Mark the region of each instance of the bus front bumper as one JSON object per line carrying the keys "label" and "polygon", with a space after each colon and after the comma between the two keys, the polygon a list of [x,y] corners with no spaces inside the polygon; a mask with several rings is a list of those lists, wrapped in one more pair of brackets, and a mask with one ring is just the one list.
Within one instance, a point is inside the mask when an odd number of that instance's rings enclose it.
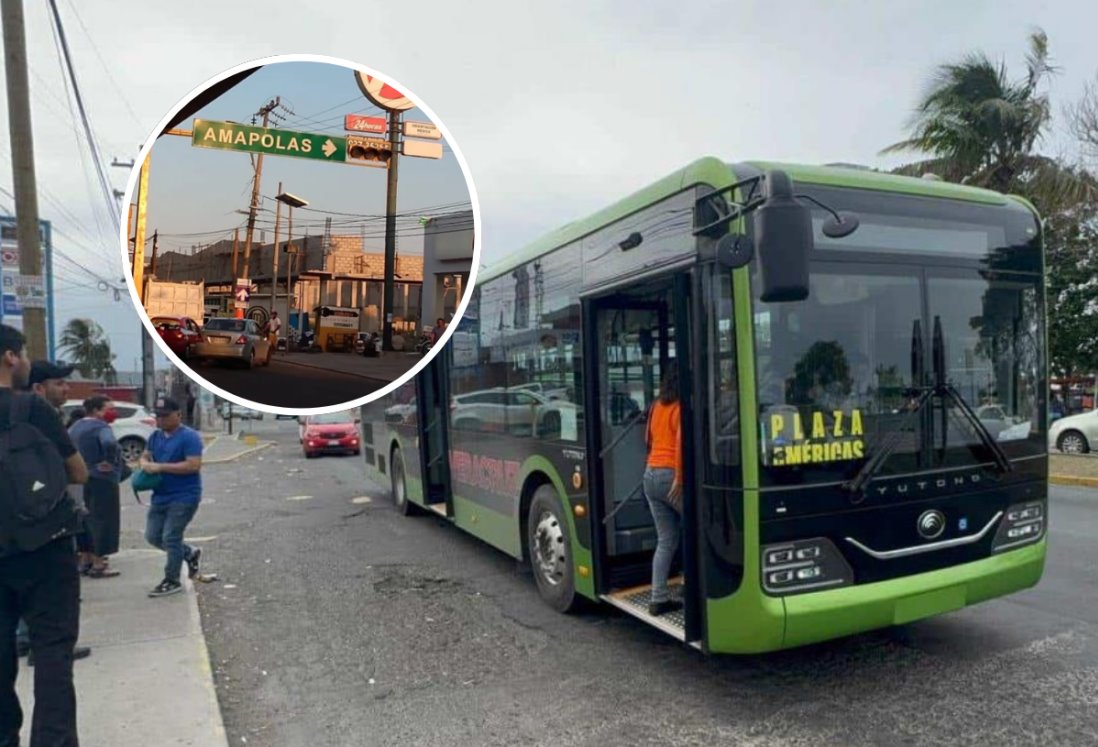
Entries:
{"label": "bus front bumper", "polygon": [[[714,615],[722,605],[722,600],[711,600],[709,608],[709,652],[714,653],[755,653],[795,647],[910,622],[945,613],[1034,586],[1042,576],[1046,555],[1047,537],[1037,543],[966,564],[897,579],[818,592],[770,598],[759,591],[761,605],[755,607],[754,620],[737,622],[736,616]],[[742,622],[756,629],[751,632],[742,630]]]}

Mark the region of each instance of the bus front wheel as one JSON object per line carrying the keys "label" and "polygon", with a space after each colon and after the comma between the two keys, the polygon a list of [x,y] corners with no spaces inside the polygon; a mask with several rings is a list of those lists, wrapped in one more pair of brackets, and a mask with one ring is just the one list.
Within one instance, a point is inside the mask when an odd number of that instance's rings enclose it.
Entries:
{"label": "bus front wheel", "polygon": [[560,612],[568,612],[576,607],[577,601],[574,585],[574,574],[569,531],[556,490],[552,485],[541,485],[535,493],[528,513],[527,540],[531,566],[540,594],[549,606]]}
{"label": "bus front wheel", "polygon": [[394,503],[399,513],[405,516],[415,514],[415,506],[407,499],[405,471],[402,454],[400,448],[395,448],[392,453],[391,466],[392,495]]}

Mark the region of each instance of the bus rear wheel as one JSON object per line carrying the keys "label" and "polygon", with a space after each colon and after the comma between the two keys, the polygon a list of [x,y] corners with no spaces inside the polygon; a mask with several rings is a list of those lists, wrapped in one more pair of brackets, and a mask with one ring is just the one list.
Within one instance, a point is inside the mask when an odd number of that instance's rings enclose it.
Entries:
{"label": "bus rear wheel", "polygon": [[550,485],[542,485],[536,491],[530,506],[527,525],[527,544],[531,566],[541,596],[548,605],[559,612],[567,612],[576,608],[578,600],[574,586],[574,571],[571,548],[571,539],[561,504],[554,487]]}
{"label": "bus rear wheel", "polygon": [[393,450],[391,462],[391,486],[393,501],[399,513],[405,516],[414,515],[416,506],[407,499],[405,469],[401,451],[399,447]]}

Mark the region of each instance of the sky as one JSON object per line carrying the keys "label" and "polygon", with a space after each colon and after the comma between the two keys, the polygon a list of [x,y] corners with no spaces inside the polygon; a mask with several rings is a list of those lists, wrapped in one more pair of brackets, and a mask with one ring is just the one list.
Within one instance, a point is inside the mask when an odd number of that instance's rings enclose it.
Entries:
{"label": "sky", "polygon": [[[154,145],[150,170],[148,234],[158,229],[160,250],[184,250],[232,237],[234,227],[239,227],[242,241],[248,217],[235,211],[248,209],[253,175],[250,154],[194,147],[189,137],[163,136]],[[264,159],[261,187],[262,202],[253,241],[273,240],[277,186],[310,202],[307,208],[294,210],[294,236],[323,233],[325,220],[332,212],[333,232],[365,236],[367,250],[383,252],[387,178],[385,169],[330,163],[311,159],[269,156]],[[271,128],[345,136],[343,118],[348,112],[380,116],[384,113],[363,96],[350,69],[320,62],[286,62],[266,66],[180,124],[180,129],[191,129],[194,118],[250,124],[257,109],[277,97],[282,106],[272,111]],[[444,155],[440,160],[406,157],[399,160],[397,211],[403,215],[424,207],[423,216],[472,209],[461,166],[444,140]],[[422,230],[415,215],[398,222],[398,252],[422,253]],[[427,114],[415,107],[402,115],[404,122],[429,121]],[[281,239],[286,238],[288,212],[282,208]],[[367,220],[348,218],[347,214],[372,216]]]}
{"label": "sky", "polygon": [[[401,5],[352,1],[235,3],[201,0],[185,4],[58,0],[90,115],[106,156],[129,160],[160,119],[184,96],[213,76],[245,61],[285,53],[326,54],[367,65],[418,96],[445,125],[468,163],[481,205],[483,264],[498,260],[565,222],[587,215],[705,154],[735,160],[859,163],[886,169],[910,159],[905,155],[881,157],[879,150],[904,138],[913,107],[936,66],[978,50],[1007,65],[1012,79],[1022,75],[1027,36],[1036,25],[1048,32],[1052,60],[1062,69],[1050,87],[1055,127],[1040,149],[1055,156],[1075,154],[1062,112],[1098,74],[1092,31],[1098,26],[1098,4],[1091,2],[939,2],[681,1],[672,5],[652,0],[456,3],[427,0]],[[128,298],[97,290],[91,273],[121,275],[118,242],[99,228],[105,208],[89,185],[66,102],[45,3],[26,4],[39,187],[48,192],[39,209],[65,232],[55,243],[78,263],[62,270],[59,316],[92,315],[107,328],[121,364],[138,354],[140,326]],[[239,163],[226,181],[233,208],[246,206],[247,162]],[[0,127],[0,187],[11,188],[7,129]],[[243,118],[278,88],[251,91],[240,103]],[[294,111],[306,116],[325,108],[298,92]],[[226,206],[210,229],[234,225]],[[110,169],[115,186],[126,187],[126,169]],[[179,215],[180,224],[211,216],[205,207],[201,216]],[[273,182],[265,177],[264,194],[273,192]],[[11,207],[0,192],[0,208]]]}

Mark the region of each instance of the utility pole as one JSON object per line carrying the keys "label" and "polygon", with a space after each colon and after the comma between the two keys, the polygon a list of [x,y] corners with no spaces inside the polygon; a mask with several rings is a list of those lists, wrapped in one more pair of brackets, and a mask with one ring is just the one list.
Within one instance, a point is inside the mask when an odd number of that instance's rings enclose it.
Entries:
{"label": "utility pole", "polygon": [[[277,299],[277,289],[279,254],[279,237],[281,201],[276,199],[276,218],[274,230],[274,240],[272,256],[272,273],[271,304],[270,309],[273,314]],[[276,196],[282,194],[282,182],[280,180]]]}
{"label": "utility pole", "polygon": [[239,228],[235,228],[234,233],[232,251],[232,277],[230,280],[230,284],[235,283],[235,279],[239,276],[237,275],[238,269],[238,256],[239,234]]}
{"label": "utility pole", "polygon": [[151,277],[156,277],[156,264],[158,249],[158,230],[154,230],[152,254],[149,271]]}
{"label": "utility pole", "polygon": [[[16,223],[20,275],[24,278],[42,278],[42,265],[31,115],[29,99],[28,68],[24,22],[23,3],[16,0],[4,0],[0,5],[0,19],[2,19],[8,103],[13,185],[15,195]],[[27,342],[27,351],[30,358],[38,359],[47,357],[45,308],[24,307],[23,312],[23,329]]]}
{"label": "utility pole", "polygon": [[401,115],[399,111],[389,111],[389,135],[391,146],[391,154],[388,164],[388,173],[386,207],[386,224],[383,303],[384,315],[382,344],[385,351],[392,351],[392,337],[396,241],[396,211],[398,175],[398,163],[400,148],[399,142],[401,122]]}
{"label": "utility pole", "polygon": [[[256,164],[246,233],[244,259],[244,276],[249,277],[250,259],[257,211],[259,206],[259,196],[264,155],[261,153],[256,155]],[[256,116],[263,116],[263,127],[267,129],[271,112],[280,105],[280,97],[276,97],[260,108]]]}

